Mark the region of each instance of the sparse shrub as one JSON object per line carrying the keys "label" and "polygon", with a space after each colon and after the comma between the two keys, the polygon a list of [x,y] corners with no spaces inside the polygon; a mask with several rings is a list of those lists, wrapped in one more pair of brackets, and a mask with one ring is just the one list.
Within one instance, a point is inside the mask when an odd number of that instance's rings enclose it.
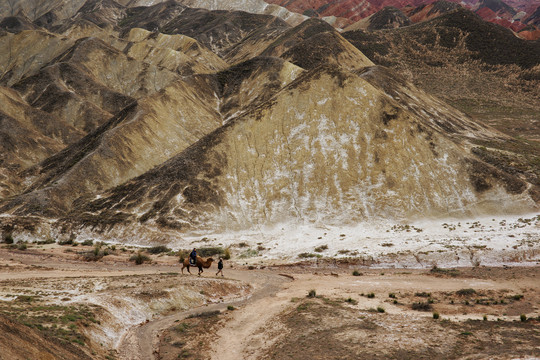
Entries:
{"label": "sparse shrub", "polygon": [[484,315],[483,317],[483,321],[487,321],[488,319],[487,315]]}
{"label": "sparse shrub", "polygon": [[5,235],[3,240],[4,242],[4,243],[8,244],[12,244],[14,243],[14,239],[12,234],[10,233],[9,233]]}
{"label": "sparse shrub", "polygon": [[429,298],[431,295],[431,293],[423,292],[418,292],[414,294],[416,295],[414,296],[420,297],[424,297]]}
{"label": "sparse shrub", "polygon": [[227,308],[227,310],[231,311],[235,310],[235,307],[231,305],[228,305]]}
{"label": "sparse shrub", "polygon": [[86,246],[92,246],[94,245],[94,241],[91,239],[86,239],[88,240],[84,240],[81,244],[81,245]]}
{"label": "sparse shrub", "polygon": [[246,250],[239,255],[239,258],[245,259],[246,258],[251,258],[257,256],[258,256],[258,251],[250,248]]}
{"label": "sparse shrub", "polygon": [[411,307],[413,310],[422,311],[431,311],[432,309],[432,305],[426,302],[416,302],[412,304]]}
{"label": "sparse shrub", "polygon": [[321,255],[310,253],[304,253],[306,252],[298,254],[298,257],[301,258],[310,258],[321,257]]}
{"label": "sparse shrub", "polygon": [[511,299],[518,301],[521,300],[524,296],[525,295],[519,294],[515,294],[517,295],[513,295],[512,294]]}
{"label": "sparse shrub", "polygon": [[206,311],[199,313],[193,314],[188,316],[187,318],[203,318],[216,316],[220,314],[220,311],[218,310],[213,310],[211,311]]}
{"label": "sparse shrub", "polygon": [[69,238],[70,239],[61,240],[57,243],[62,246],[69,245],[73,245],[73,239]]}
{"label": "sparse shrub", "polygon": [[248,247],[249,245],[249,244],[245,242],[241,242],[236,245],[240,248]]}
{"label": "sparse shrub", "polygon": [[520,317],[521,322],[525,322],[527,320],[527,316],[525,314],[521,314]]}
{"label": "sparse shrub", "polygon": [[105,256],[109,255],[109,253],[108,249],[102,249],[103,243],[101,242],[97,242],[94,246],[93,250],[80,252],[79,253],[85,261],[97,261],[104,257]]}
{"label": "sparse shrub", "polygon": [[389,298],[397,299],[396,298],[396,297],[395,293],[389,293]]}
{"label": "sparse shrub", "polygon": [[434,299],[430,298],[427,299],[429,300],[427,300],[429,304],[433,304],[434,303]]}
{"label": "sparse shrub", "polygon": [[223,255],[225,250],[221,247],[202,247],[197,249],[197,254],[202,257],[210,257],[216,255],[221,256]]}
{"label": "sparse shrub", "polygon": [[456,292],[457,295],[462,296],[470,296],[474,294],[476,294],[476,292],[475,290],[471,288],[466,288],[468,289],[461,289],[457,291]]}
{"label": "sparse shrub", "polygon": [[316,297],[316,290],[313,289],[309,291],[307,296],[308,298],[312,298]]}
{"label": "sparse shrub", "polygon": [[377,312],[381,313],[385,313],[385,309],[384,308],[379,306],[378,308],[377,306]]}
{"label": "sparse shrub", "polygon": [[353,305],[355,305],[359,302],[357,300],[353,299],[350,297],[344,301]]}
{"label": "sparse shrub", "polygon": [[313,250],[316,252],[322,252],[328,249],[328,246],[326,245],[322,245],[317,247]]}
{"label": "sparse shrub", "polygon": [[27,250],[27,246],[26,242],[19,242],[17,245],[17,249],[20,250]]}
{"label": "sparse shrub", "polygon": [[355,269],[352,273],[353,276],[361,276],[362,274],[362,273],[356,270]]}
{"label": "sparse shrub", "polygon": [[40,241],[37,242],[38,245],[43,245],[52,244],[56,242],[55,240],[51,238],[47,238],[46,240]]}
{"label": "sparse shrub", "polygon": [[368,293],[367,296],[369,298],[375,298],[375,294],[372,292],[370,293]]}
{"label": "sparse shrub", "polygon": [[454,277],[459,275],[459,271],[455,269],[444,269],[440,268],[435,265],[430,271],[433,274],[442,275],[446,275]]}
{"label": "sparse shrub", "polygon": [[398,304],[398,301],[397,300],[393,300],[393,304]]}
{"label": "sparse shrub", "polygon": [[163,245],[160,245],[158,246],[151,247],[147,249],[147,252],[151,254],[158,254],[171,251],[172,250]]}
{"label": "sparse shrub", "polygon": [[140,250],[137,254],[130,257],[130,261],[133,261],[138,265],[142,264],[147,261],[150,261],[150,258],[147,256],[145,254],[144,256]]}
{"label": "sparse shrub", "polygon": [[439,319],[440,315],[438,312],[433,312],[433,319]]}
{"label": "sparse shrub", "polygon": [[186,323],[182,323],[174,327],[174,330],[178,332],[182,333],[189,329],[191,327],[190,324]]}
{"label": "sparse shrub", "polygon": [[229,260],[231,257],[231,252],[229,247],[227,247],[224,251],[224,252],[223,256],[222,256],[224,260]]}

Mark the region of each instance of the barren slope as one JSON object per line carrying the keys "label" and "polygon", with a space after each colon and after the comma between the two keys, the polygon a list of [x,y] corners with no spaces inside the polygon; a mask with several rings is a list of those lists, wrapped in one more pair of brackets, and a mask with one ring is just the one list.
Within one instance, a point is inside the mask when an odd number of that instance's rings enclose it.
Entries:
{"label": "barren slope", "polygon": [[332,224],[349,224],[375,217],[397,219],[410,216],[440,216],[518,211],[535,206],[527,193],[528,183],[474,159],[460,139],[464,136],[496,139],[499,135],[475,124],[458,112],[446,111],[439,113],[437,101],[409,88],[402,93],[398,84],[387,85],[389,80],[374,70],[360,76],[335,67],[320,67],[303,74],[269,101],[221,127],[164,164],[86,204],[81,204],[68,220],[102,228],[119,224],[119,231],[132,232],[121,224],[137,223],[186,231],[195,229],[208,230],[241,229],[290,221]]}

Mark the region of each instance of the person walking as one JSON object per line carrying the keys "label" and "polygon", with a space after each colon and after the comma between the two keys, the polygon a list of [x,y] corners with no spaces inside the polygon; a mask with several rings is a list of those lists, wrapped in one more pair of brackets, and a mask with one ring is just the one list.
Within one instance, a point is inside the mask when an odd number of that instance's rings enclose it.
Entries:
{"label": "person walking", "polygon": [[223,278],[224,275],[223,274],[223,259],[221,258],[219,258],[218,267],[218,272],[216,274],[217,277],[220,272]]}

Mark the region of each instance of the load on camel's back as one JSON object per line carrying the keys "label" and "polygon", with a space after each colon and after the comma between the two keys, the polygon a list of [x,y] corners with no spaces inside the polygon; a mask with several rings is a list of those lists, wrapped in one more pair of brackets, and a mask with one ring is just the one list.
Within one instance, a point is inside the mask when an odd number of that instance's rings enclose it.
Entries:
{"label": "load on camel's back", "polygon": [[[203,268],[206,269],[210,268],[211,265],[214,260],[214,259],[210,257],[205,259],[197,255],[196,260],[196,265],[195,265],[199,270],[198,275],[200,276],[203,271]],[[191,265],[189,261],[189,257],[186,257],[182,262],[183,265],[181,271],[182,269],[182,275],[183,273],[184,268],[187,268],[187,272],[191,274],[190,269],[193,265]]]}

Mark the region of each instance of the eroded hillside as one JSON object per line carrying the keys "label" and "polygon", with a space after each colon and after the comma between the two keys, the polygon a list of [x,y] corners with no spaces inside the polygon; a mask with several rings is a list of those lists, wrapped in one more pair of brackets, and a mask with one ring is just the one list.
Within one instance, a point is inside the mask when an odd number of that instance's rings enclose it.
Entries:
{"label": "eroded hillside", "polygon": [[[411,83],[405,66],[397,66],[384,56],[401,52],[393,42],[386,48],[364,46],[364,40],[380,43],[399,29],[369,35],[358,30],[341,34],[325,21],[313,18],[295,26],[269,14],[249,14],[234,6],[230,10],[194,9],[191,2],[125,3],[89,0],[71,12],[43,8],[33,16],[23,13],[30,3],[17,3],[21,10],[4,22],[0,40],[9,51],[0,57],[5,103],[0,110],[12,128],[22,128],[21,132],[3,130],[11,146],[4,146],[9,155],[3,163],[1,204],[5,232],[27,231],[31,226],[18,226],[29,214],[36,230],[42,218],[48,232],[81,234],[109,231],[120,238],[130,239],[145,228],[150,235],[166,231],[184,235],[196,231],[238,230],[285,223],[350,225],[375,219],[398,221],[413,217],[447,217],[530,212],[535,209],[540,198],[538,169],[534,168],[534,151],[524,160],[520,147],[495,145],[514,143],[511,137],[473,119]],[[454,39],[462,52],[447,60],[457,67],[462,53],[485,64],[522,67],[534,72],[535,45],[524,47],[522,56],[508,52],[492,56],[475,48],[480,40],[472,36]],[[405,43],[422,32],[426,43],[431,31],[458,31],[454,12],[452,17],[440,17],[399,33]],[[506,35],[489,28],[484,30],[517,47]],[[429,66],[429,51],[414,59]],[[393,59],[403,65],[404,56]]]}

